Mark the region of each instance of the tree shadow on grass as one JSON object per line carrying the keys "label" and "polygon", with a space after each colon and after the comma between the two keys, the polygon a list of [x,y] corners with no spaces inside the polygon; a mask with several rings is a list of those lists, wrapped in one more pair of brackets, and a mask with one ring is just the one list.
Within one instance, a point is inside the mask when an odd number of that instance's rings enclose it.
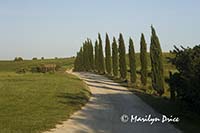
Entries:
{"label": "tree shadow on grass", "polygon": [[79,105],[81,106],[85,105],[86,102],[88,102],[90,95],[91,97],[91,92],[87,89],[83,89],[78,93],[59,93],[57,96],[57,98],[60,100],[57,102],[64,104],[73,105],[71,106],[75,105]]}
{"label": "tree shadow on grass", "polygon": [[57,96],[59,99],[59,103],[70,105],[76,105],[74,106],[78,105],[82,106],[90,99],[82,92],[77,94],[69,93],[61,93],[58,95]]}

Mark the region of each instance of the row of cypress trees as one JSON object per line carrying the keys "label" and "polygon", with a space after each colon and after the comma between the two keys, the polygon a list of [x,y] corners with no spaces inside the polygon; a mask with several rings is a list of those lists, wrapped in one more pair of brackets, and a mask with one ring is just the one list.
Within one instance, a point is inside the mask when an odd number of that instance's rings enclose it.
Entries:
{"label": "row of cypress trees", "polygon": [[94,64],[93,49],[92,41],[89,39],[87,39],[83,44],[83,45],[80,49],[80,50],[77,54],[77,56],[74,63],[74,70],[77,71],[92,71],[94,68]]}
{"label": "row of cypress trees", "polygon": [[[74,71],[86,71],[97,72],[100,74],[107,74],[111,76],[117,77],[120,76],[120,79],[125,81],[127,77],[127,72],[130,72],[130,79],[131,83],[136,83],[137,76],[136,67],[136,59],[134,45],[132,38],[129,38],[129,49],[128,53],[129,61],[129,66],[130,70],[127,70],[126,55],[126,50],[124,41],[123,36],[121,33],[119,34],[118,45],[114,36],[113,39],[112,44],[111,43],[110,45],[110,40],[108,35],[106,32],[105,43],[105,58],[104,58],[102,42],[101,36],[102,35],[98,34],[98,40],[95,41],[94,52],[93,54],[93,47],[92,42],[89,38],[85,41],[77,54],[74,65]],[[159,40],[156,34],[155,29],[151,25],[152,34],[151,38],[150,51],[151,67],[152,87],[156,90],[159,95],[162,95],[164,92],[164,77],[163,70],[162,51],[161,49]],[[141,34],[140,45],[140,56],[141,68],[140,72],[141,78],[141,83],[145,86],[147,83],[148,72],[147,55],[147,46],[144,35],[145,34]],[[111,45],[112,45],[112,49],[111,50]]]}

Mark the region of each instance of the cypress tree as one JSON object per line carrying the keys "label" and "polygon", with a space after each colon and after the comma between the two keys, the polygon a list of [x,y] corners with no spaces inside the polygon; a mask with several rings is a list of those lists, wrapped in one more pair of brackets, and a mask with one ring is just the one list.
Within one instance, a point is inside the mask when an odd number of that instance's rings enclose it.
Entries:
{"label": "cypress tree", "polygon": [[108,34],[106,32],[106,36],[105,49],[105,58],[106,70],[109,75],[111,75],[111,55],[110,42]]}
{"label": "cypress tree", "polygon": [[104,74],[105,72],[104,59],[103,50],[102,46],[102,42],[101,37],[99,32],[98,36],[99,42],[99,70],[100,74]]}
{"label": "cypress tree", "polygon": [[145,39],[144,34],[141,34],[140,47],[140,54],[141,68],[141,83],[145,86],[147,83],[147,75],[148,77],[147,73],[148,75],[147,66],[147,45]]}
{"label": "cypress tree", "polygon": [[94,69],[94,61],[93,48],[92,42],[89,38],[88,43],[88,45],[89,57],[88,56],[89,59],[90,71],[93,71]]}
{"label": "cypress tree", "polygon": [[117,43],[115,37],[113,37],[112,50],[112,64],[113,70],[112,68],[114,77],[117,77],[118,75],[118,64],[119,66],[118,59],[118,50]]}
{"label": "cypress tree", "polygon": [[80,62],[79,65],[80,63],[79,69],[80,67],[80,71],[84,71],[84,63],[83,50],[83,46],[82,48],[81,46],[79,55],[80,57]]}
{"label": "cypress tree", "polygon": [[86,54],[85,47],[85,42],[83,42],[82,48],[82,52],[83,58],[82,56],[83,64],[83,71],[86,71],[86,67],[87,67],[85,63],[86,57],[85,58]]}
{"label": "cypress tree", "polygon": [[130,72],[130,77],[131,83],[136,83],[136,65],[135,52],[133,42],[133,41],[130,37],[129,42],[129,58]]}
{"label": "cypress tree", "polygon": [[127,70],[126,65],[126,55],[125,46],[122,34],[120,32],[119,39],[119,62],[120,76],[122,80],[126,80],[127,71],[126,73]]}
{"label": "cypress tree", "polygon": [[98,41],[96,39],[95,44],[95,70],[98,71],[99,71],[99,50]]}
{"label": "cypress tree", "polygon": [[89,69],[89,64],[88,66],[89,62],[88,55],[87,45],[85,41],[83,44],[83,59],[84,71],[88,71]]}
{"label": "cypress tree", "polygon": [[160,96],[164,93],[164,72],[163,67],[162,52],[159,40],[159,38],[157,37],[155,29],[151,25],[152,34],[151,38],[150,53],[152,69],[152,86],[157,92]]}
{"label": "cypress tree", "polygon": [[83,51],[81,46],[79,53],[78,51],[77,54],[74,64],[74,71],[82,71],[83,69]]}
{"label": "cypress tree", "polygon": [[79,67],[80,63],[80,55],[79,57],[80,52],[77,52],[77,55],[74,62],[74,71],[80,71]]}
{"label": "cypress tree", "polygon": [[90,45],[91,47],[91,57],[92,69],[94,72],[94,50],[92,42],[92,40]]}

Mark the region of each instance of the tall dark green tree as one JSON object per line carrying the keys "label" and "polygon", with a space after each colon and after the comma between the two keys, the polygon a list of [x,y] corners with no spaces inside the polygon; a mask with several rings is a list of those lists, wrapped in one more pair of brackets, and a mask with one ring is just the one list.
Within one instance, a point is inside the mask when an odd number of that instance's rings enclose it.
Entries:
{"label": "tall dark green tree", "polygon": [[96,39],[95,44],[95,69],[98,73],[99,69],[99,50],[98,41]]}
{"label": "tall dark green tree", "polygon": [[120,76],[122,80],[126,80],[127,71],[126,62],[126,56],[125,45],[123,37],[123,36],[120,32],[119,38],[118,42],[119,40],[119,62]]}
{"label": "tall dark green tree", "polygon": [[92,41],[89,39],[87,43],[88,43],[88,44],[89,58],[88,56],[89,59],[90,71],[93,71],[94,69],[94,56],[93,52],[94,54],[93,49]]}
{"label": "tall dark green tree", "polygon": [[82,47],[81,47],[79,52],[77,52],[77,55],[75,59],[74,66],[74,71],[83,71],[84,70],[83,67],[83,51]]}
{"label": "tall dark green tree", "polygon": [[135,53],[133,41],[130,37],[129,42],[129,58],[130,72],[130,79],[131,83],[136,83],[136,64]]}
{"label": "tall dark green tree", "polygon": [[151,62],[152,70],[152,86],[157,92],[160,96],[164,93],[164,77],[163,62],[162,57],[163,59],[161,47],[160,45],[159,38],[157,37],[155,29],[151,25],[152,34],[151,38],[150,51]]}
{"label": "tall dark green tree", "polygon": [[113,37],[112,50],[112,68],[114,77],[117,77],[118,75],[118,69],[119,65],[118,60],[118,50],[117,43],[115,37]]}
{"label": "tall dark green tree", "polygon": [[111,68],[112,70],[111,63],[111,53],[110,42],[108,34],[106,33],[105,49],[105,58],[106,70],[109,75],[111,75]]}
{"label": "tall dark green tree", "polygon": [[83,47],[81,47],[80,50],[79,55],[80,53],[79,57],[80,55],[80,63],[79,68],[80,66],[80,71],[84,71],[84,62],[83,51]]}
{"label": "tall dark green tree", "polygon": [[99,44],[99,70],[100,74],[104,74],[105,72],[104,58],[102,45],[102,41],[100,33],[98,34]]}
{"label": "tall dark green tree", "polygon": [[74,62],[74,71],[80,71],[80,64],[81,66],[80,61],[80,52],[77,52],[77,55]]}
{"label": "tall dark green tree", "polygon": [[87,41],[86,40],[83,44],[83,55],[84,67],[84,71],[89,71],[90,69],[90,62],[88,56],[89,58],[89,53]]}
{"label": "tall dark green tree", "polygon": [[147,67],[147,46],[143,32],[141,35],[140,46],[140,56],[141,68],[141,72],[140,70],[141,74],[141,83],[145,86],[147,83],[147,78],[148,74]]}

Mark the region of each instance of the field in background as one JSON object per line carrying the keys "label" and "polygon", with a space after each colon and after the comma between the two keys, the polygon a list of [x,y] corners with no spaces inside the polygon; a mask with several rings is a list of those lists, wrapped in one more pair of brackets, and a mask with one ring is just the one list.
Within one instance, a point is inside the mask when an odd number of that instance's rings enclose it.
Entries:
{"label": "field in background", "polygon": [[74,59],[76,58],[71,57],[69,58],[64,58],[52,59],[36,60],[32,60],[16,61],[0,61],[0,72],[14,72],[18,69],[23,68],[29,68],[37,66],[43,64],[55,64],[61,66],[61,71],[68,69],[66,68],[71,68],[73,67]]}
{"label": "field in background", "polygon": [[[56,126],[55,125],[68,118],[70,114],[79,109],[86,103],[89,97],[90,93],[87,87],[81,80],[74,76],[63,72],[68,68],[72,68],[73,64],[74,58],[70,58],[66,59],[28,60],[20,62],[8,61],[0,61],[0,106],[0,131],[3,132],[28,133],[31,132],[38,132],[50,129]],[[42,63],[53,63],[61,66],[61,68],[58,72],[52,73],[34,73],[28,72],[24,74],[17,74],[15,71],[20,68],[28,68],[38,65]]]}

